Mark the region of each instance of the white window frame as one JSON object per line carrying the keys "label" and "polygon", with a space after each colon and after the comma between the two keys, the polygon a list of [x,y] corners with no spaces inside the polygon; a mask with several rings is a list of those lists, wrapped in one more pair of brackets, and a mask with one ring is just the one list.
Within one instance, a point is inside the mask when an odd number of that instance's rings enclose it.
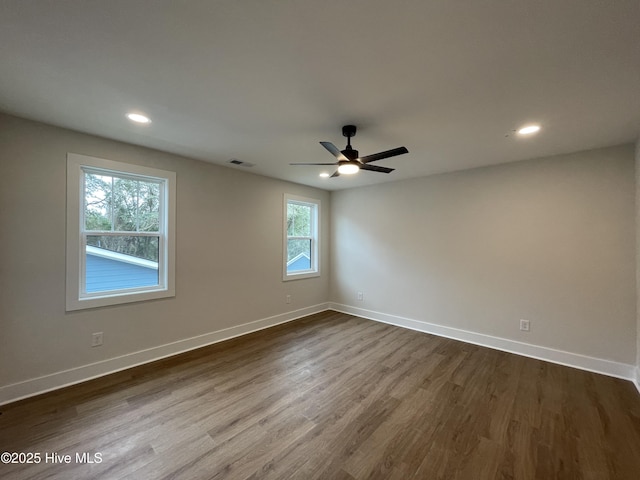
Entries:
{"label": "white window frame", "polygon": [[[283,205],[283,281],[295,280],[320,276],[320,260],[319,256],[320,248],[320,235],[321,201],[317,199],[303,197],[285,193]],[[312,207],[311,237],[289,237],[287,230],[287,216],[289,203],[295,203]],[[291,273],[287,272],[288,242],[289,238],[293,239],[298,238],[311,240],[311,269]]]}
{"label": "white window frame", "polygon": [[[67,153],[67,227],[66,250],[66,310],[71,311],[175,296],[175,245],[176,173],[172,172],[72,153]],[[160,225],[159,232],[153,232],[153,236],[159,236],[158,285],[102,292],[86,293],[81,290],[84,283],[86,252],[86,236],[95,232],[84,232],[84,171],[91,173],[111,174],[124,177],[152,180],[161,184],[160,211]]]}

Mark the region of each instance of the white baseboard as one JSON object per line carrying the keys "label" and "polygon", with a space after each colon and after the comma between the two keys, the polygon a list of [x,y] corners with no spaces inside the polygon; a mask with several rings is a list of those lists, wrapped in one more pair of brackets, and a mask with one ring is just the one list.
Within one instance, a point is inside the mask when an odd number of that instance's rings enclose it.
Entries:
{"label": "white baseboard", "polygon": [[0,405],[2,405],[33,396],[96,378],[199,348],[294,320],[329,309],[328,304],[324,303],[250,322],[240,325],[201,335],[94,363],[0,387]]}
{"label": "white baseboard", "polygon": [[520,355],[632,381],[640,394],[640,367],[553,349],[435,324],[336,303],[325,303],[305,308],[250,322],[240,325],[140,351],[87,365],[0,387],[0,406],[5,404],[131,368],[267,328],[326,310],[333,310],[385,323]]}
{"label": "white baseboard", "polygon": [[344,313],[440,336],[537,359],[623,379],[634,382],[640,393],[640,370],[633,365],[583,355],[525,343],[507,339],[430,323],[341,304],[330,303],[328,308]]}

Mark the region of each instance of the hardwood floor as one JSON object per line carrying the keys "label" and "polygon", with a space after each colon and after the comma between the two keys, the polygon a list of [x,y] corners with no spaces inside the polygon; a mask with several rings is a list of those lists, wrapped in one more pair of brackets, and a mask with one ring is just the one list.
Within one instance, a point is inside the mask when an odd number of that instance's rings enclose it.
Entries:
{"label": "hardwood floor", "polygon": [[[0,478],[13,479],[304,479],[552,479],[637,480],[640,476],[640,398],[632,383],[332,312],[325,312],[307,318],[0,408],[0,451],[41,453],[39,465],[0,464]],[[44,462],[46,454],[71,455],[70,464]],[[95,454],[101,454],[101,463],[76,463],[76,453],[96,460]]]}

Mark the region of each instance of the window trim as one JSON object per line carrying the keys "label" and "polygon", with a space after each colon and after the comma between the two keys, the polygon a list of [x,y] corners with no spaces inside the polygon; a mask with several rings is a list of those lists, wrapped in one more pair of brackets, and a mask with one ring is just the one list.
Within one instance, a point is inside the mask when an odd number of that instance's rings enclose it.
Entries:
{"label": "window trim", "polygon": [[[317,277],[321,275],[320,268],[320,230],[321,208],[321,200],[310,198],[284,193],[283,210],[283,281],[287,281]],[[287,272],[288,242],[287,222],[288,206],[289,202],[312,206],[312,219],[311,252],[312,256],[311,263],[311,269],[292,273]]]}
{"label": "window trim", "polygon": [[[66,261],[66,311],[71,311],[175,296],[175,247],[176,173],[167,171],[72,153],[67,153],[67,212]],[[84,223],[84,168],[113,173],[123,177],[150,178],[160,181],[164,186],[163,191],[165,207],[162,212],[160,232],[152,232],[160,238],[159,243],[160,247],[158,267],[160,286],[142,287],[92,294],[82,294],[86,256],[85,237],[81,228]]]}

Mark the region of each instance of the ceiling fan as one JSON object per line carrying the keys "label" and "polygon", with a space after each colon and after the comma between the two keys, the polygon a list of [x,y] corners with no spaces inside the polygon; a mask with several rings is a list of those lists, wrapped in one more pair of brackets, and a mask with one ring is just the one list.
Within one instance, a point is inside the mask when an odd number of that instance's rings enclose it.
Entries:
{"label": "ceiling fan", "polygon": [[406,147],[400,147],[359,158],[359,152],[352,148],[350,140],[356,133],[357,127],[354,125],[346,125],[342,127],[342,134],[349,139],[346,148],[341,151],[331,142],[319,142],[339,161],[332,163],[290,163],[290,165],[337,165],[338,169],[330,177],[336,177],[342,174],[352,174],[356,173],[360,170],[367,170],[382,173],[390,173],[395,169],[379,166],[369,165],[369,163],[375,161],[403,154],[409,153]]}

